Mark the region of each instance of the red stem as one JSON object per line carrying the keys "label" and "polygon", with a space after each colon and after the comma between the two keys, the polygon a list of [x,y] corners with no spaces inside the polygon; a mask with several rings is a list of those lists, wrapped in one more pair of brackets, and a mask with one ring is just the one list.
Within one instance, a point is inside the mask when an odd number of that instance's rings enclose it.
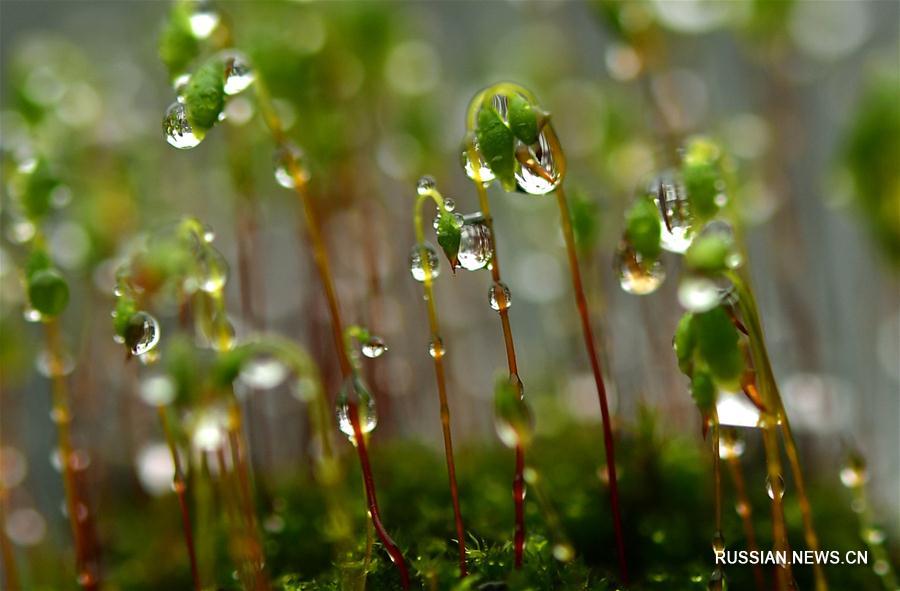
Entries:
{"label": "red stem", "polygon": [[524,450],[521,445],[517,445],[515,451],[516,458],[515,465],[515,473],[513,483],[513,492],[515,512],[514,551],[515,556],[514,561],[514,565],[516,569],[522,568],[525,543],[525,524],[524,507],[525,493],[524,470],[525,461],[524,456]]}

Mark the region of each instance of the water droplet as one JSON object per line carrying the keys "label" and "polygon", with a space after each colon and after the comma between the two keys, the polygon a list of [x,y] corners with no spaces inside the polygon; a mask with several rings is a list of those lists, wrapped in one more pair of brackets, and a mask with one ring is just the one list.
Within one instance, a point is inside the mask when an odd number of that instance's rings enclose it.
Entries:
{"label": "water droplet", "polygon": [[766,491],[770,499],[775,499],[776,489],[777,488],[778,495],[779,499],[783,498],[785,491],[785,486],[783,477],[779,474],[776,480],[776,485],[773,486],[771,478],[767,475],[766,482]]}
{"label": "water droplet", "polygon": [[139,393],[142,400],[147,404],[151,406],[164,406],[169,404],[174,400],[176,392],[175,384],[169,376],[162,374],[157,374],[146,377],[142,380],[139,388]]}
{"label": "water droplet", "polygon": [[25,219],[16,221],[9,227],[9,238],[13,243],[20,244],[28,243],[36,234],[36,226],[31,222]]}
{"label": "water droplet", "polygon": [[221,19],[219,12],[213,7],[211,2],[205,1],[198,1],[194,9],[189,18],[189,25],[194,36],[199,39],[204,39],[208,38],[218,25]]}
{"label": "water droplet", "polygon": [[226,414],[220,409],[215,409],[204,411],[197,420],[194,426],[193,434],[191,440],[194,447],[202,451],[215,451],[223,447],[226,437]]}
{"label": "water droplet", "polygon": [[221,253],[212,247],[205,247],[199,249],[196,256],[196,280],[201,290],[207,293],[214,294],[220,293],[227,281],[228,267],[227,263]]}
{"label": "water droplet", "polygon": [[303,151],[295,144],[291,142],[286,142],[276,151],[275,158],[275,178],[278,184],[285,188],[292,189],[296,187],[295,171],[304,184],[309,181],[310,175],[305,164],[305,156]]}
{"label": "water droplet", "polygon": [[75,367],[76,363],[74,357],[66,351],[61,351],[55,358],[48,350],[43,350],[36,356],[35,365],[38,372],[45,377],[63,376],[71,374]]}
{"label": "water droplet", "polygon": [[712,548],[714,553],[717,554],[724,552],[725,548],[725,540],[723,535],[721,531],[717,530],[714,534],[712,541]]}
{"label": "water droplet", "polygon": [[511,292],[507,285],[501,282],[495,282],[489,289],[489,303],[491,308],[496,311],[506,310],[511,306]]}
{"label": "water droplet", "polygon": [[719,455],[721,459],[733,459],[741,457],[745,450],[745,441],[741,438],[731,429],[723,430],[719,443]]}
{"label": "water droplet", "polygon": [[848,488],[857,488],[863,486],[868,480],[868,472],[864,460],[860,457],[856,456],[850,458],[846,464],[840,471],[840,479],[843,485]]}
{"label": "water droplet", "polygon": [[424,175],[418,179],[416,186],[417,195],[424,196],[435,190],[437,185],[435,180],[433,176],[428,175]]}
{"label": "water droplet", "polygon": [[346,379],[337,397],[336,414],[338,421],[339,429],[347,436],[351,443],[355,445],[356,441],[354,429],[352,424],[350,411],[351,405],[356,405],[360,426],[360,431],[364,434],[371,432],[377,426],[377,416],[374,398],[362,380],[358,375],[352,375]]}
{"label": "water droplet", "polygon": [[211,227],[210,228],[207,224],[204,228],[202,236],[203,241],[207,243],[212,243],[215,239],[215,234]]}
{"label": "water droplet", "polygon": [[879,545],[883,543],[886,539],[886,535],[884,531],[876,527],[869,527],[863,532],[863,536],[866,542],[873,545]]}
{"label": "water droplet", "polygon": [[750,516],[751,512],[751,508],[749,504],[743,501],[738,501],[735,505],[735,509],[738,515],[745,518]]}
{"label": "water droplet", "polygon": [[464,222],[461,227],[461,231],[458,258],[459,265],[466,270],[475,271],[486,267],[493,255],[493,244],[490,230],[482,215],[479,213],[464,217]]}
{"label": "water droplet", "polygon": [[679,284],[677,293],[679,302],[685,309],[694,312],[703,312],[711,310],[721,303],[723,295],[727,292],[729,288],[721,286],[723,281],[704,276],[694,275],[685,275]]}
{"label": "water droplet", "polygon": [[570,544],[564,542],[560,543],[554,544],[552,551],[554,558],[559,561],[565,563],[570,562],[574,557],[574,549]]}
{"label": "water droplet", "polygon": [[685,192],[683,187],[672,172],[667,171],[659,175],[650,185],[649,191],[659,209],[661,221],[661,247],[668,251],[681,254],[685,253],[693,241],[694,234],[692,226],[688,200],[684,196]]}
{"label": "water droplet", "polygon": [[456,209],[456,205],[455,201],[451,198],[448,197],[443,199],[443,205],[444,209],[448,212],[452,212]]}
{"label": "water droplet", "polygon": [[[494,173],[484,159],[479,149],[477,141],[474,144],[474,149],[478,162],[478,180],[483,184],[487,185],[496,178]],[[461,151],[461,162],[467,176],[472,180],[476,180],[475,170],[472,165],[469,155],[469,142],[465,142]]]}
{"label": "water droplet", "polygon": [[188,119],[185,105],[179,102],[175,102],[167,109],[162,127],[166,137],[167,142],[174,147],[180,149],[188,149],[193,148],[199,144],[203,138],[203,133],[195,133]]}
{"label": "water droplet", "polygon": [[426,276],[426,272],[422,257],[422,251],[425,250],[426,259],[430,272],[431,279],[437,278],[440,274],[439,259],[435,249],[430,243],[426,242],[423,244],[417,244],[411,249],[409,257],[409,266],[412,277],[417,281],[424,282]]}
{"label": "water droplet", "polygon": [[288,373],[287,367],[277,358],[266,356],[259,356],[248,361],[242,368],[239,375],[240,380],[249,387],[262,390],[274,388],[284,381]]}
{"label": "water droplet", "polygon": [[428,348],[428,352],[431,357],[435,359],[439,359],[443,357],[446,351],[443,344],[441,337],[434,337],[429,343]]}
{"label": "water droplet", "polygon": [[660,260],[649,262],[642,261],[641,257],[625,242],[621,242],[617,250],[614,261],[614,268],[617,273],[621,287],[626,292],[637,295],[644,295],[652,293],[661,285],[665,278],[665,270]]}
{"label": "water droplet", "polygon": [[877,559],[873,565],[873,570],[876,574],[880,576],[884,576],[888,574],[890,570],[890,565],[886,560],[882,559]]}
{"label": "water droplet", "polygon": [[[532,195],[543,195],[554,191],[559,185],[562,179],[556,160],[557,156],[553,152],[544,131],[538,135],[538,140],[532,147],[521,144],[517,150],[523,150],[529,163],[534,163],[531,166],[517,162],[515,170],[515,179],[520,190]],[[539,167],[544,172],[533,170],[533,166]]]}
{"label": "water droplet", "polygon": [[725,591],[725,577],[723,569],[717,566],[710,576],[707,587],[708,591]]}
{"label": "water droplet", "polygon": [[161,443],[151,443],[141,448],[137,455],[135,462],[139,481],[145,491],[154,496],[160,496],[171,490],[175,473],[173,458],[168,445]]}
{"label": "water droplet", "polygon": [[378,358],[386,352],[388,348],[381,337],[372,335],[366,341],[361,344],[361,351],[364,356],[371,359]]}
{"label": "water droplet", "polygon": [[230,96],[238,94],[246,89],[254,82],[255,74],[246,57],[241,52],[231,51],[225,56],[226,75],[224,86],[224,90],[225,94]]}
{"label": "water droplet", "polygon": [[146,312],[141,311],[134,314],[129,321],[124,333],[125,342],[133,355],[138,356],[145,354],[152,349],[158,344],[160,337],[160,328],[158,322],[153,316]]}

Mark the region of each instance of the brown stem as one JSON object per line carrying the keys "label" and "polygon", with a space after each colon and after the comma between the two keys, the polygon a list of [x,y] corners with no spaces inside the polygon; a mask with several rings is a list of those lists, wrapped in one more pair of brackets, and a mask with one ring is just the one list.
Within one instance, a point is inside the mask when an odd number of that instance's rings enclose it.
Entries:
{"label": "brown stem", "polygon": [[569,208],[563,186],[561,185],[555,190],[560,211],[560,220],[565,240],[575,298],[581,322],[583,336],[591,366],[601,410],[606,464],[610,493],[610,502],[615,534],[620,574],[623,584],[628,585],[628,574],[618,490],[615,460],[614,441],[605,385],[590,318],[590,314],[583,286],[577,255]]}
{"label": "brown stem", "polygon": [[[72,461],[73,450],[71,438],[71,423],[72,419],[68,389],[63,369],[61,340],[58,320],[54,319],[45,324],[47,344],[50,355],[52,382],[52,396],[53,416],[57,426],[59,444],[58,451],[62,465],[66,507],[75,546],[77,575],[78,584],[88,591],[94,591],[99,588],[100,582],[96,564],[91,552],[86,534],[91,516],[87,506],[81,496]],[[88,513],[83,519],[78,519],[82,509]]]}
{"label": "brown stem", "polygon": [[[330,316],[333,337],[343,378],[348,379],[353,375],[353,366],[344,345],[344,330],[335,288],[324,240],[321,233],[312,201],[307,190],[305,174],[288,149],[289,143],[280,120],[273,106],[261,79],[257,79],[255,86],[259,105],[267,126],[277,145],[286,154],[288,171],[293,179],[295,192],[304,210],[307,232],[314,260],[327,301]],[[357,449],[364,476],[371,516],[379,536],[389,553],[404,582],[404,588],[408,588],[409,579],[403,556],[386,532],[380,521],[374,485],[365,444],[362,439],[358,413],[355,404],[350,404],[349,417],[358,442]]]}
{"label": "brown stem", "polygon": [[[727,463],[735,489],[739,505],[739,514],[741,518],[747,543],[747,549],[752,552],[758,552],[758,544],[752,518],[752,511],[738,456],[730,454]],[[766,587],[764,574],[760,565],[754,564],[753,571],[757,591],[764,591]]]}
{"label": "brown stem", "polygon": [[177,495],[181,515],[184,538],[189,558],[193,584],[195,591],[201,591],[202,585],[198,567],[192,529],[192,525],[186,497],[187,491],[187,484],[185,480],[174,434],[170,424],[167,411],[164,406],[159,406],[157,409],[166,440],[172,457],[174,469],[173,488]]}
{"label": "brown stem", "polygon": [[5,516],[7,511],[7,505],[6,503],[8,496],[7,490],[0,481],[0,553],[2,553],[3,566],[5,575],[3,581],[9,591],[21,591],[21,587],[14,553],[6,532]]}

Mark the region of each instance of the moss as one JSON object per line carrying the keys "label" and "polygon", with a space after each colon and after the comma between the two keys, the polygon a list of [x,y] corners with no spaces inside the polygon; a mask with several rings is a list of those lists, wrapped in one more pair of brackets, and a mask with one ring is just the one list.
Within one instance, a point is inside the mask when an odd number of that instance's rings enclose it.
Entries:
{"label": "moss", "polygon": [[194,129],[207,130],[217,123],[225,104],[224,82],[225,78],[225,69],[221,60],[215,58],[206,62],[194,72],[189,81],[185,90],[184,97],[189,122]]}

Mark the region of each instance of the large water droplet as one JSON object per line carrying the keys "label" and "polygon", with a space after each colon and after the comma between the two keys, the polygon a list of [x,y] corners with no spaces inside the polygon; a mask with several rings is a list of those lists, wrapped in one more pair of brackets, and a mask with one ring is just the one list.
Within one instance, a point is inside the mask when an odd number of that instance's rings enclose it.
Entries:
{"label": "large water droplet", "polygon": [[428,195],[432,191],[436,190],[436,183],[435,178],[429,175],[424,175],[418,179],[416,186],[416,190],[418,195],[423,196]]}
{"label": "large water droplet", "polygon": [[464,222],[461,228],[460,242],[458,254],[459,265],[466,270],[473,271],[486,267],[493,255],[493,246],[491,232],[482,215],[478,213],[464,217]]}
{"label": "large water droplet", "polygon": [[239,375],[240,380],[249,387],[262,390],[274,388],[283,382],[288,373],[287,367],[278,359],[274,357],[264,356],[259,356],[248,361],[242,368]]}
{"label": "large water droplet", "polygon": [[[484,184],[488,184],[495,179],[495,175],[484,159],[479,149],[477,141],[473,143],[478,165],[477,166],[478,178],[477,180]],[[467,176],[472,180],[476,180],[475,169],[472,165],[469,153],[469,142],[465,142],[461,151],[461,162]]]}
{"label": "large water droplet", "polygon": [[671,252],[682,254],[687,250],[693,241],[694,233],[691,223],[689,205],[682,185],[672,172],[663,172],[651,184],[649,189],[659,210],[661,219],[661,247]]}
{"label": "large water droplet", "polygon": [[522,151],[527,158],[527,165],[517,162],[515,170],[515,179],[520,190],[532,195],[543,195],[551,192],[557,188],[562,179],[558,166],[557,159],[551,148],[545,132],[541,132],[536,143],[530,146],[520,144],[516,151]]}
{"label": "large water droplet", "polygon": [[198,145],[203,140],[203,133],[194,131],[188,119],[185,105],[179,102],[175,102],[167,109],[162,126],[168,143],[178,149],[189,149]]}
{"label": "large water droplet", "polygon": [[351,420],[350,409],[351,405],[356,405],[360,427],[360,431],[364,434],[371,432],[377,426],[377,416],[374,398],[362,380],[357,374],[346,379],[337,397],[336,412],[339,428],[348,438],[352,444],[356,444],[355,432]]}
{"label": "large water droplet", "polygon": [[195,7],[189,17],[189,25],[194,36],[199,39],[204,39],[208,38],[218,25],[222,17],[211,2],[202,0],[195,3]]}
{"label": "large water droplet", "polygon": [[491,308],[496,311],[504,310],[509,308],[511,304],[511,292],[508,286],[502,282],[495,282],[489,289],[489,303]]}
{"label": "large water droplet", "polygon": [[426,242],[423,244],[417,244],[411,249],[409,257],[409,266],[411,275],[416,281],[425,282],[426,272],[422,257],[422,251],[424,250],[428,267],[429,267],[431,279],[437,278],[440,274],[439,258],[435,249],[430,243]]}
{"label": "large water droplet", "polygon": [[776,489],[777,488],[778,499],[783,498],[785,491],[785,485],[783,477],[779,474],[777,476],[774,486],[770,477],[766,476],[766,491],[770,499],[775,499]]}
{"label": "large water droplet", "polygon": [[128,346],[132,354],[136,356],[142,355],[150,351],[158,344],[160,337],[160,330],[158,322],[155,317],[146,312],[141,311],[134,314],[129,321],[124,333],[125,344]]}
{"label": "large water droplet", "polygon": [[255,74],[248,60],[244,54],[234,51],[229,51],[225,57],[225,75],[224,90],[225,94],[230,96],[238,94],[250,86],[255,81]]}
{"label": "large water droplet", "polygon": [[381,337],[372,335],[361,344],[361,351],[364,356],[371,359],[378,358],[386,352],[388,348]]}
{"label": "large water droplet", "polygon": [[661,285],[665,278],[665,270],[660,260],[646,262],[625,242],[621,242],[618,248],[614,260],[614,268],[619,279],[620,285],[624,291],[637,295],[644,295],[652,293]]}
{"label": "large water droplet", "polygon": [[286,142],[276,151],[275,160],[275,169],[274,173],[277,183],[284,188],[292,189],[296,187],[295,171],[300,180],[304,183],[309,182],[310,176],[305,164],[305,156],[301,148],[291,142]]}
{"label": "large water droplet", "polygon": [[720,530],[716,530],[713,537],[712,542],[712,548],[714,553],[717,554],[724,552],[725,548],[725,542],[723,534]]}

